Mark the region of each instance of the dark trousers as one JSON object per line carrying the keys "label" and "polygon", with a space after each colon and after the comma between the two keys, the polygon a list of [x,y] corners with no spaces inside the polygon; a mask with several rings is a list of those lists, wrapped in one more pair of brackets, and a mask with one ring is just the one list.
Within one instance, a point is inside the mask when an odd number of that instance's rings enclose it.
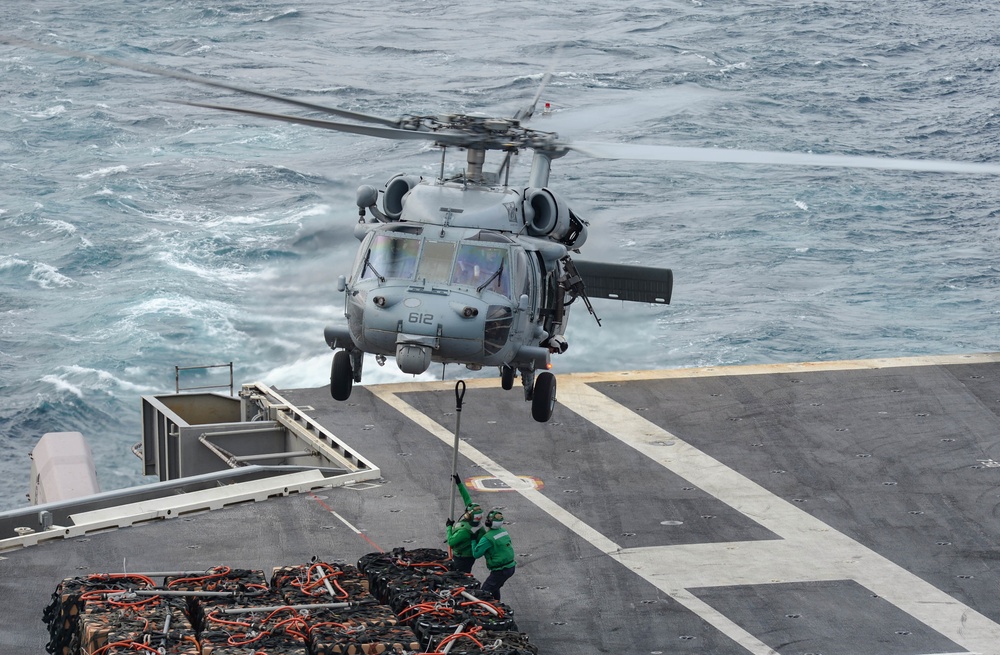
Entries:
{"label": "dark trousers", "polygon": [[491,593],[498,602],[501,599],[500,590],[503,585],[515,572],[515,565],[507,568],[491,571],[485,582],[482,584],[482,589]]}
{"label": "dark trousers", "polygon": [[451,566],[451,570],[464,572],[467,573],[471,573],[472,568],[475,561],[475,557],[467,557],[453,556]]}

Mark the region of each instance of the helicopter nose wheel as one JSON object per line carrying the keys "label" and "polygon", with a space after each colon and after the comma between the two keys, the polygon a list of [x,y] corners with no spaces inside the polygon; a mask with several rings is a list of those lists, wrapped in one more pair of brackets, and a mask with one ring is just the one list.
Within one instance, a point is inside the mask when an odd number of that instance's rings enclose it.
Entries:
{"label": "helicopter nose wheel", "polygon": [[351,353],[346,350],[339,350],[334,355],[331,372],[331,380],[330,387],[331,395],[335,400],[342,401],[346,400],[350,397],[355,376],[353,370]]}
{"label": "helicopter nose wheel", "polygon": [[547,422],[552,416],[556,400],[556,380],[554,375],[549,372],[542,372],[537,377],[533,386],[531,402],[532,402],[532,417],[538,422]]}
{"label": "helicopter nose wheel", "polygon": [[515,369],[508,365],[504,364],[500,366],[501,380],[501,385],[503,390],[509,390],[513,388],[515,376]]}

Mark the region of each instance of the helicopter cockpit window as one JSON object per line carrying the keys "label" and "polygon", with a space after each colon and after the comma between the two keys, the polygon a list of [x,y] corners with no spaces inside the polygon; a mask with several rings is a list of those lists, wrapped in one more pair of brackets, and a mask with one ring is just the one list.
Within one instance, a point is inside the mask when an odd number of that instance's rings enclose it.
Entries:
{"label": "helicopter cockpit window", "polygon": [[456,244],[452,241],[437,241],[428,239],[424,243],[423,252],[420,258],[418,273],[418,278],[434,283],[447,283],[455,253]]}
{"label": "helicopter cockpit window", "polygon": [[412,279],[417,267],[418,256],[420,248],[420,239],[403,238],[386,235],[377,235],[372,241],[361,276],[362,280],[374,277]]}
{"label": "helicopter cockpit window", "polygon": [[523,249],[516,249],[514,252],[514,268],[512,273],[514,290],[521,286],[520,294],[527,294],[530,298],[531,284],[528,268],[528,257]]}
{"label": "helicopter cockpit window", "polygon": [[459,248],[452,277],[452,283],[458,285],[466,285],[474,287],[488,289],[509,297],[510,291],[511,268],[507,248],[488,247],[463,243]]}

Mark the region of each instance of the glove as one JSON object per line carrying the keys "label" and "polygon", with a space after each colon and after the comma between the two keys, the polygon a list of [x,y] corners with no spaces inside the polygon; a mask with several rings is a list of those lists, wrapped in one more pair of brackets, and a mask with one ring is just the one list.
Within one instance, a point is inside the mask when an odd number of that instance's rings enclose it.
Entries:
{"label": "glove", "polygon": [[454,525],[455,521],[453,519],[449,518],[446,521],[446,527],[450,527]]}
{"label": "glove", "polygon": [[462,481],[461,477],[457,474],[453,474],[452,477],[456,485],[460,486],[462,485]]}

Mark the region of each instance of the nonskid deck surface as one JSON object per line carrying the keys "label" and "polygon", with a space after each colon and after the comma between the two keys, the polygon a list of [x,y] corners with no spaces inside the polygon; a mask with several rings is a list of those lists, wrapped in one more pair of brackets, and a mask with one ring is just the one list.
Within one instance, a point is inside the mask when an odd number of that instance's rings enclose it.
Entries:
{"label": "nonskid deck surface", "polygon": [[[518,555],[517,572],[504,588],[503,598],[542,653],[899,654],[1000,653],[1000,622],[997,509],[1000,491],[1000,356],[981,356],[558,376],[558,404],[551,423],[536,424],[518,389],[505,393],[494,380],[469,381],[461,416],[459,470],[483,507],[503,507]],[[0,653],[42,653],[47,639],[40,613],[59,580],[88,572],[198,570],[221,564],[269,571],[274,566],[302,564],[312,557],[354,563],[362,554],[395,547],[440,547],[450,504],[451,447],[456,423],[454,382],[357,387],[346,404],[331,401],[327,388],[281,392],[382,468],[383,480],[311,494],[295,495],[5,553],[0,563]],[[481,560],[473,573],[486,577]]]}

